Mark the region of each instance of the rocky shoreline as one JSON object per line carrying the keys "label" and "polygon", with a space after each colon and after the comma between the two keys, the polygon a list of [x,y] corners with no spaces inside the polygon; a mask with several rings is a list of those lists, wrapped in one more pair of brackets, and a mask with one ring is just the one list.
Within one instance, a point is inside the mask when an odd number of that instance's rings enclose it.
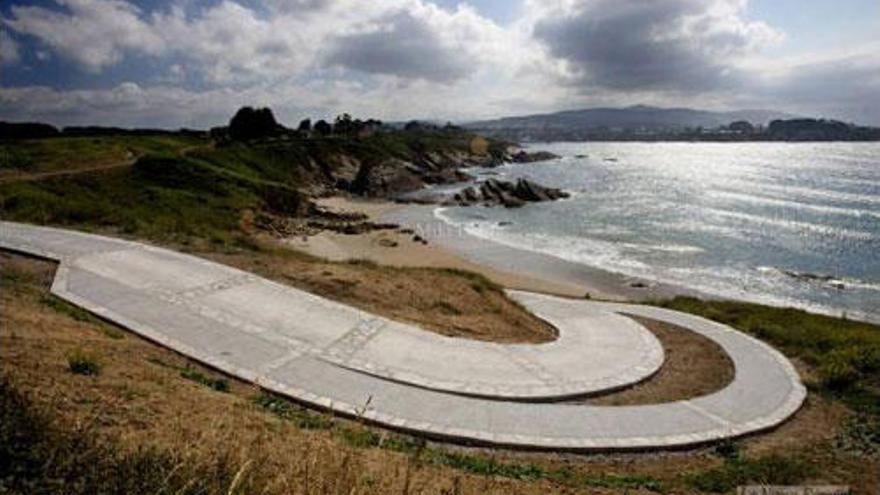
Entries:
{"label": "rocky shoreline", "polygon": [[[414,156],[407,160],[395,158],[372,164],[357,164],[357,172],[353,173],[352,167],[336,167],[335,188],[360,196],[405,201],[405,194],[421,190],[430,185],[446,185],[475,181],[473,177],[461,169],[477,167],[492,168],[507,163],[530,163],[558,159],[557,155],[545,151],[529,152],[512,146],[502,153],[468,153],[456,150],[432,151]],[[509,185],[497,181],[484,190],[485,183],[479,186],[483,204],[501,204],[505,206],[521,206],[527,202],[552,200],[567,196],[561,195],[558,190],[550,190],[534,183],[526,185]],[[426,200],[427,196],[413,202],[441,202],[445,200]],[[357,160],[349,156],[345,161],[351,164]],[[468,202],[458,201],[464,206]],[[480,202],[475,200],[470,203]]]}
{"label": "rocky shoreline", "polygon": [[481,183],[477,187],[469,186],[454,194],[450,200],[446,200],[443,204],[449,206],[471,206],[480,204],[484,206],[500,205],[509,208],[521,207],[531,202],[553,201],[570,197],[569,193],[565,192],[560,189],[546,187],[520,177],[515,183],[490,178]]}

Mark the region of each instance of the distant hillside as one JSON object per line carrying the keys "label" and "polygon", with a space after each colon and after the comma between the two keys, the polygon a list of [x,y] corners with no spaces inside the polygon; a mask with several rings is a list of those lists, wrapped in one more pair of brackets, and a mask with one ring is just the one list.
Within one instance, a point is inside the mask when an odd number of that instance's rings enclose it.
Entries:
{"label": "distant hillside", "polygon": [[623,108],[597,108],[567,111],[545,114],[512,117],[467,123],[466,128],[483,131],[489,134],[515,139],[552,139],[578,137],[588,138],[593,135],[602,135],[610,133],[629,133],[641,135],[669,133],[698,128],[717,128],[738,121],[746,121],[757,126],[763,126],[776,119],[790,119],[792,115],[769,110],[745,110],[725,112],[718,112],[685,108],[662,108],[640,105]]}

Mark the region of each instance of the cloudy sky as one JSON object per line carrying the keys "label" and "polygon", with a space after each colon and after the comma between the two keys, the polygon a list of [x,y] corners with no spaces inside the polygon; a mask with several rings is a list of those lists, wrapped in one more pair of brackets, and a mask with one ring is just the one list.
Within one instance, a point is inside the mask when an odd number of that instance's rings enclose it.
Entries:
{"label": "cloudy sky", "polygon": [[83,123],[132,126],[201,127],[223,123],[239,105],[270,105],[282,121],[292,125],[305,116],[330,117],[345,110],[357,116],[394,120],[413,118],[463,120],[595,106],[647,104],[715,109],[766,108],[880,125],[880,0],[456,0],[4,0],[0,5],[0,119],[49,121],[61,125]]}

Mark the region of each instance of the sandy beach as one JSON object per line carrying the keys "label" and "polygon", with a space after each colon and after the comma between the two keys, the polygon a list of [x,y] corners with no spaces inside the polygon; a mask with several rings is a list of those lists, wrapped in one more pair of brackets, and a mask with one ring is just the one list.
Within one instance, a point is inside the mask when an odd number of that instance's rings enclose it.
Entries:
{"label": "sandy beach", "polygon": [[[381,264],[395,266],[412,266],[462,269],[482,274],[491,280],[506,287],[560,295],[570,297],[583,297],[586,291],[579,285],[527,276],[472,261],[460,253],[429,240],[427,244],[414,240],[414,235],[392,230],[379,230],[362,234],[350,235],[325,231],[313,236],[289,238],[284,242],[289,246],[313,255],[336,261],[356,259],[367,259]],[[341,197],[332,197],[316,201],[321,207],[338,212],[362,212],[375,222],[388,221],[389,215],[411,207],[391,202],[360,200]]]}
{"label": "sandy beach", "polygon": [[367,259],[384,265],[456,268],[476,272],[506,287],[571,297],[583,297],[587,294],[596,299],[621,300],[640,300],[664,297],[690,292],[682,288],[642,281],[548,256],[512,248],[480,239],[457,230],[453,230],[432,216],[433,206],[403,205],[391,202],[356,199],[337,196],[316,201],[322,208],[338,212],[358,212],[367,215],[374,222],[393,222],[412,229],[428,243],[413,240],[415,235],[394,230],[381,230],[354,235],[325,231],[313,236],[288,238],[285,242],[289,247],[332,260]]}

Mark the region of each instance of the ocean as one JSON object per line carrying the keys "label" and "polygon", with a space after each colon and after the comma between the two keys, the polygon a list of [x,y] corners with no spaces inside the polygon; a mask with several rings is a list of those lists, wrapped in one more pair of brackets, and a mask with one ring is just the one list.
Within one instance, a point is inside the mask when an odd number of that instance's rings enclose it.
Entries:
{"label": "ocean", "polygon": [[619,274],[686,287],[708,295],[804,309],[880,322],[880,143],[543,143],[528,145],[533,150],[548,150],[563,157],[558,160],[528,164],[510,164],[490,169],[471,169],[473,175],[509,180],[520,176],[573,193],[571,199],[514,209],[477,207],[443,207],[433,211],[437,218],[476,237],[504,245],[540,253]]}

